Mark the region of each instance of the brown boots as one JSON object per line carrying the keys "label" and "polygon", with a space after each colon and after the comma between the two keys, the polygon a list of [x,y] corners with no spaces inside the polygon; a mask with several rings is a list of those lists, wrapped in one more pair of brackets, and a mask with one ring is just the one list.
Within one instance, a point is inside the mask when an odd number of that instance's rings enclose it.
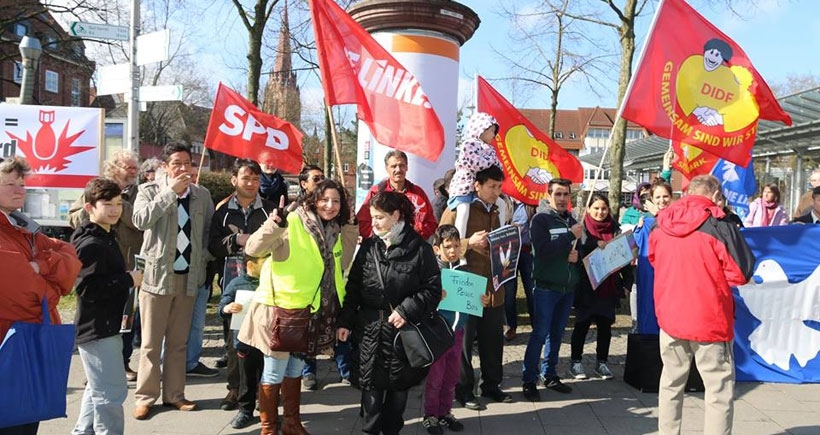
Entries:
{"label": "brown boots", "polygon": [[301,384],[301,377],[291,378],[286,377],[281,385],[283,408],[283,417],[282,434],[285,435],[310,435],[302,425],[300,414]]}
{"label": "brown boots", "polygon": [[278,407],[280,395],[280,390],[281,384],[261,384],[259,390],[259,406],[261,425],[261,435],[276,435],[278,431],[277,429],[278,417]]}

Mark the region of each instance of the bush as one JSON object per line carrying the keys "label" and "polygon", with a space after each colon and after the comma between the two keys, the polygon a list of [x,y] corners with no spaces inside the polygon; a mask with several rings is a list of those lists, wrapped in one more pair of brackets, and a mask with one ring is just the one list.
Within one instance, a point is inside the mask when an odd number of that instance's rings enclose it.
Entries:
{"label": "bush", "polygon": [[209,190],[213,201],[215,205],[230,195],[234,192],[234,188],[231,184],[231,173],[223,171],[215,172],[208,171],[200,173],[199,178],[199,184]]}

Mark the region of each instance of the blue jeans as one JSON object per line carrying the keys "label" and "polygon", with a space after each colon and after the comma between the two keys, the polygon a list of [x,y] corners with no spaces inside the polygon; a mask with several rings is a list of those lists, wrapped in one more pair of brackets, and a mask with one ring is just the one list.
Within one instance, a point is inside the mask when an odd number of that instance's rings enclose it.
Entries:
{"label": "blue jeans", "polygon": [[[337,342],[334,348],[334,352],[336,365],[341,378],[344,379],[349,379],[350,375],[350,355],[352,348],[350,342]],[[309,358],[305,360],[305,365],[302,371],[302,376],[305,376],[309,374],[316,374],[317,362],[316,358]]]}
{"label": "blue jeans", "polygon": [[542,345],[544,348],[544,359],[540,368],[540,374],[545,378],[556,377],[556,367],[562,338],[572,306],[574,295],[573,291],[564,293],[543,288],[536,287],[533,293],[533,307],[534,311],[533,328],[524,356],[523,373],[523,383],[536,382],[539,374],[538,366]]}
{"label": "blue jeans", "polygon": [[186,371],[192,370],[198,365],[203,343],[205,319],[206,315],[207,304],[210,294],[210,289],[207,285],[203,285],[197,291],[195,299],[191,321],[191,325],[188,337],[186,355]]}
{"label": "blue jeans", "polygon": [[268,384],[270,385],[281,384],[285,378],[297,378],[301,376],[304,364],[303,360],[290,355],[286,358],[282,359],[272,357],[264,355],[264,365],[262,374],[260,384]]}
{"label": "blue jeans", "polygon": [[[531,252],[525,252],[522,250],[519,257],[518,264],[518,274],[521,280],[524,290],[527,304],[527,309],[531,323],[533,316],[532,295],[534,287],[533,272],[533,258]],[[516,300],[517,292],[517,280],[513,280],[509,282],[505,288],[505,309],[506,323],[508,327],[513,329],[517,328],[517,304]]]}
{"label": "blue jeans", "polygon": [[122,361],[122,338],[120,334],[113,336],[80,344],[78,347],[85,373],[88,381],[86,385],[77,422],[72,432],[73,435],[93,435],[97,434],[114,435],[121,435],[124,431],[124,417],[123,404],[126,398],[128,390],[125,378],[125,370]]}

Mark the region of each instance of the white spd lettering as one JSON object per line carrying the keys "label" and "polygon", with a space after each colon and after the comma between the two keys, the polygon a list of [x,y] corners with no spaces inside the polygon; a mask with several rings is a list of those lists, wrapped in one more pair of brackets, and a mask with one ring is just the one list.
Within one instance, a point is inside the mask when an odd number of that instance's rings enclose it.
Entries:
{"label": "white spd lettering", "polygon": [[[258,134],[267,135],[265,145],[274,149],[281,150],[286,150],[289,146],[289,141],[288,137],[284,132],[270,127],[266,127],[257,121],[252,114],[246,113],[244,109],[236,105],[229,105],[224,112],[224,122],[217,128],[223,133],[230,136],[239,136],[246,141],[250,141],[254,134]],[[247,119],[243,119],[247,114]]]}

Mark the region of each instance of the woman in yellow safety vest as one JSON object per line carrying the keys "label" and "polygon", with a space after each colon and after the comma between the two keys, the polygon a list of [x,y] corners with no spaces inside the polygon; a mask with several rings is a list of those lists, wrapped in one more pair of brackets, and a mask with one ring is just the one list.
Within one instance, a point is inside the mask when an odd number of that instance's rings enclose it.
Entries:
{"label": "woman in yellow safety vest", "polygon": [[[283,410],[282,434],[307,434],[300,417],[301,375],[305,358],[332,351],[335,340],[336,318],[341,308],[345,293],[343,273],[352,256],[358,234],[343,188],[334,180],[325,180],[320,182],[299,207],[287,214],[282,207],[273,212],[263,226],[249,237],[245,249],[247,254],[255,257],[270,255],[263,267],[258,288],[248,314],[251,318],[240,332],[240,340],[258,348],[264,355],[264,366],[260,384],[260,415],[263,435],[277,433],[277,408],[281,391]],[[270,346],[270,328],[274,306],[287,309],[298,309],[310,306],[315,327],[311,328],[309,350],[305,355],[271,351]]]}

